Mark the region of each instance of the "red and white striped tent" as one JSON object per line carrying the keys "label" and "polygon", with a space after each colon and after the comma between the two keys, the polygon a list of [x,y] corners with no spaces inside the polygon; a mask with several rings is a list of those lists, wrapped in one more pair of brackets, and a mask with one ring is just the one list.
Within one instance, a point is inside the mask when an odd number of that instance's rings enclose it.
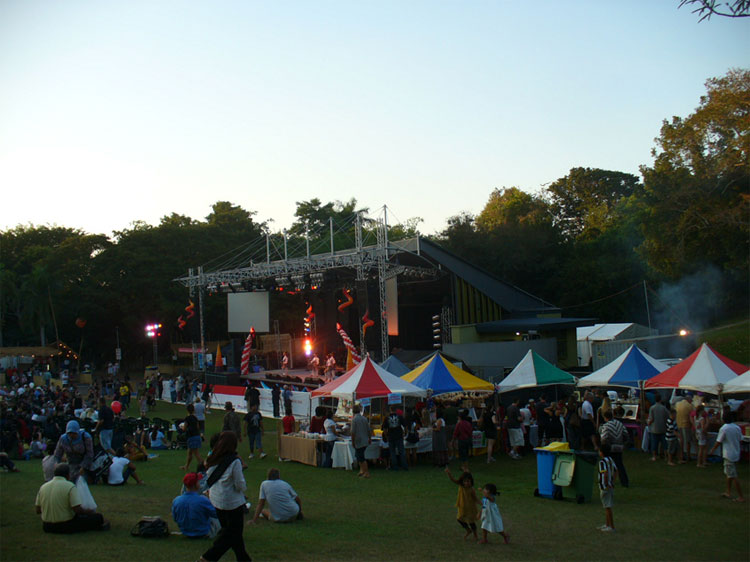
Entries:
{"label": "red and white striped tent", "polygon": [[425,397],[427,391],[400,378],[390,373],[371,360],[369,354],[362,362],[335,380],[313,391],[311,397],[325,396],[351,400],[367,398],[385,397],[391,394],[398,394],[404,396],[410,396]]}
{"label": "red and white striped tent", "polygon": [[700,348],[681,362],[646,381],[645,388],[676,388],[687,389],[715,394],[720,394],[725,384],[732,381],[748,370],[746,366],[727,358],[716,352],[704,342]]}

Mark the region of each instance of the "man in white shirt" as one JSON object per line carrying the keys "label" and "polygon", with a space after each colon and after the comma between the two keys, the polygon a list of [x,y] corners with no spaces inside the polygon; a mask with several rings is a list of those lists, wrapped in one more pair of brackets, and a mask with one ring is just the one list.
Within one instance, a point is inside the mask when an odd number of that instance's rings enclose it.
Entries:
{"label": "man in white shirt", "polygon": [[731,492],[732,482],[734,482],[737,492],[738,497],[733,500],[737,502],[745,502],[735,463],[740,460],[740,448],[742,437],[742,431],[734,422],[734,413],[728,411],[724,416],[724,424],[720,429],[716,441],[714,445],[708,454],[712,455],[721,443],[722,447],[722,454],[724,461],[724,472],[726,476],[726,492],[721,495],[726,498],[731,498]]}
{"label": "man in white shirt", "polygon": [[596,440],[596,431],[594,423],[594,411],[592,403],[593,396],[590,392],[586,392],[581,408],[581,425],[582,439],[581,446],[583,450],[587,441],[591,441],[594,451],[598,448]]}
{"label": "man in white shirt", "polygon": [[[280,479],[280,471],[276,468],[271,468],[268,472],[266,481],[262,482],[259,493],[259,501],[251,523],[256,523],[261,514],[268,520],[281,523],[303,518],[301,510],[301,500],[293,488],[286,482]],[[267,503],[269,509],[263,509]]]}

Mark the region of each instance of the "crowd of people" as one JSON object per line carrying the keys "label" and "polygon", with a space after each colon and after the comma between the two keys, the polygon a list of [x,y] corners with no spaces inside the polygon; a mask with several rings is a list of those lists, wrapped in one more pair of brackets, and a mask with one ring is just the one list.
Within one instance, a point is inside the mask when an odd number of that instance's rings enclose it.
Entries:
{"label": "crowd of people", "polygon": [[[93,384],[82,395],[75,386],[34,385],[31,373],[12,372],[0,392],[0,465],[11,471],[19,471],[10,457],[41,459],[45,482],[40,488],[35,503],[45,532],[62,533],[109,529],[109,522],[87,504],[88,485],[99,482],[122,487],[132,478],[138,486],[146,484],[136,465],[180,440],[187,451],[183,478],[184,492],[172,502],[172,516],[185,537],[213,537],[214,542],[200,560],[217,560],[231,548],[238,560],[249,560],[242,537],[245,515],[251,514],[243,471],[247,466],[237,448],[247,438],[250,459],[267,457],[263,447],[264,426],[258,388],[248,387],[244,395],[248,412],[241,416],[230,401],[226,403],[221,432],[211,437],[208,456],[201,456],[210,391],[181,375],[166,382],[156,373],[134,386],[117,372]],[[489,541],[489,533],[498,533],[508,542],[499,510],[497,485],[487,482],[477,495],[469,465],[474,431],[483,431],[487,449],[485,463],[493,463],[503,453],[515,461],[550,441],[568,441],[572,449],[595,449],[600,457],[597,480],[606,519],[601,531],[613,531],[614,482],[628,488],[629,481],[622,454],[635,441],[625,424],[623,407],[604,390],[548,402],[546,395],[524,401],[516,397],[504,406],[495,394],[480,408],[465,408],[457,401],[439,401],[430,396],[405,412],[400,405],[392,405],[382,417],[381,459],[389,470],[409,470],[416,462],[416,445],[422,427],[432,428],[432,464],[441,467],[458,487],[457,518],[467,535],[478,540],[477,523],[481,523],[483,544]],[[741,431],[732,421],[733,413],[725,410],[714,448],[708,450],[707,434],[717,426],[698,397],[688,393],[667,405],[658,393],[643,401],[648,449],[654,462],[662,456],[670,466],[695,460],[697,468],[706,467],[706,457],[722,445],[727,498],[745,501],[736,467],[740,454]],[[290,484],[280,479],[279,469],[271,468],[260,488],[251,524],[263,519],[280,522],[302,519],[301,500]],[[144,420],[158,397],[185,403],[186,416],[170,429],[124,417],[132,395]],[[361,478],[371,478],[370,464],[364,453],[373,440],[373,429],[359,404],[354,404],[349,429]],[[323,466],[331,466],[333,446],[340,433],[331,408],[318,407],[308,429],[324,436]],[[275,411],[285,402],[280,429],[289,434],[299,429],[286,390],[276,386]],[[447,466],[455,457],[463,473],[455,479]],[[177,433],[172,443],[166,436]],[[163,387],[170,395],[161,397]]]}

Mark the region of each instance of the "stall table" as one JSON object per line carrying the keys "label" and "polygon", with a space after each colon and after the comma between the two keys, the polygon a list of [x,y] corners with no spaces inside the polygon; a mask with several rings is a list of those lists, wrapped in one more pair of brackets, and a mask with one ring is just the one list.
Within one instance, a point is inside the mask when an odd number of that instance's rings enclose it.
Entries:
{"label": "stall table", "polygon": [[279,434],[278,439],[278,456],[282,458],[313,466],[318,466],[318,445],[323,440],[300,437],[291,435],[285,435]]}

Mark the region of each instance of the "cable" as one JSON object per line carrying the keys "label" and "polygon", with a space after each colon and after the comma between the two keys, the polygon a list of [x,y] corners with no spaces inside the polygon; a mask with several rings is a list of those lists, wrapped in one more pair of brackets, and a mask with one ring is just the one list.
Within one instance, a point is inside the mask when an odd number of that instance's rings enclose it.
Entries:
{"label": "cable", "polygon": [[631,290],[637,287],[642,286],[642,282],[638,282],[632,286],[607,296],[587,302],[569,306],[559,307],[562,309],[566,309],[577,308],[604,301],[614,297],[618,296]]}

